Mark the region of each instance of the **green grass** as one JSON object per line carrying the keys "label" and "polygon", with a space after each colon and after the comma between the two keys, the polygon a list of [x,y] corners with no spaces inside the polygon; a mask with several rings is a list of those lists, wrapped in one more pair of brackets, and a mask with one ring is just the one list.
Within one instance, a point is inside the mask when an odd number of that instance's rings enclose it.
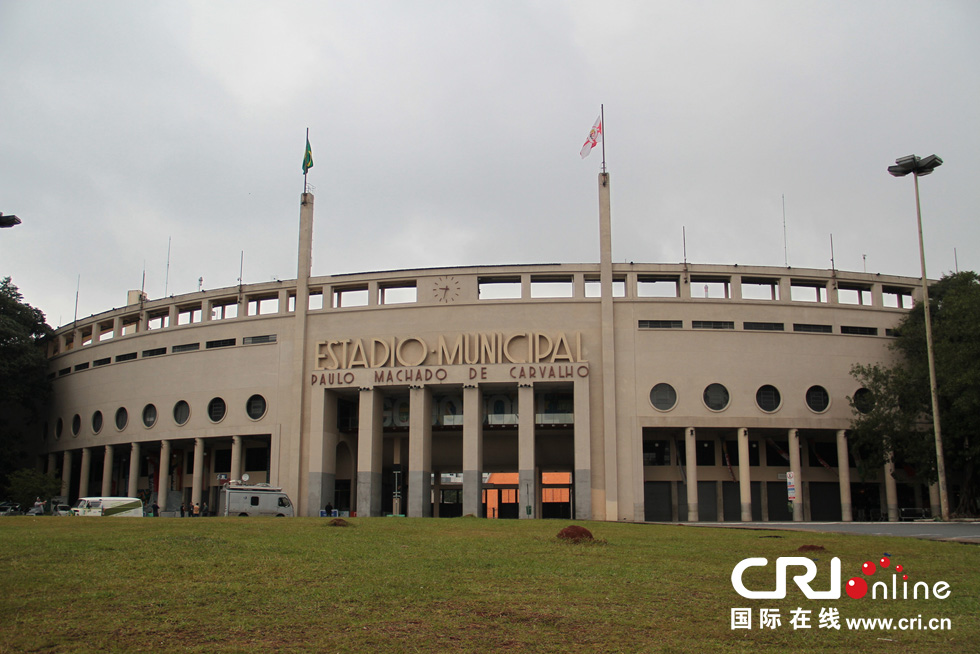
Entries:
{"label": "green grass", "polygon": [[[27,517],[0,519],[0,654],[34,652],[491,652],[976,652],[980,641],[980,547],[953,543],[827,534],[585,522],[600,542],[573,546],[554,538],[567,521],[496,521],[473,519],[353,519],[351,527],[329,527],[325,519],[118,519]],[[801,545],[821,545],[815,588],[826,588],[831,556],[841,557],[844,579],[858,574],[861,562],[889,553],[894,564],[902,563],[916,581],[948,581],[953,592],[946,601],[806,600],[792,584],[785,600],[743,600],[729,582],[733,566],[744,557],[768,556],[769,570],[746,573],[747,586],[761,590],[774,587],[774,557],[796,555]],[[950,631],[836,631],[817,628],[817,613],[822,606],[839,608],[842,617],[940,617],[952,620]],[[784,624],[774,631],[744,630],[730,629],[731,607],[781,608]],[[811,629],[792,630],[788,612],[798,607],[814,609]]]}

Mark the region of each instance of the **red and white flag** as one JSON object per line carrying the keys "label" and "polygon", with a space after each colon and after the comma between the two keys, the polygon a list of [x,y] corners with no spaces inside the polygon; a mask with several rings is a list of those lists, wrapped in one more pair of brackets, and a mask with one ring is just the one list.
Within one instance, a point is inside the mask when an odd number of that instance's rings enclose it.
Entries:
{"label": "red and white flag", "polygon": [[592,149],[602,142],[602,117],[600,115],[595,122],[589,133],[589,135],[582,148],[580,154],[583,159],[591,153]]}

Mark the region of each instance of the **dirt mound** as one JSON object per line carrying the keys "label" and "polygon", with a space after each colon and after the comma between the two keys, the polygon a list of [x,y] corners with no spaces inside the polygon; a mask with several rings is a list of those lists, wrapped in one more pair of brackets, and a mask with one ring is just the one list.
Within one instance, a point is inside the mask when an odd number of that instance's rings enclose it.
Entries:
{"label": "dirt mound", "polygon": [[797,551],[800,552],[826,551],[823,546],[815,545],[804,545],[799,547]]}
{"label": "dirt mound", "polygon": [[352,524],[342,518],[334,518],[327,522],[328,526],[341,527],[348,527]]}
{"label": "dirt mound", "polygon": [[557,538],[573,542],[592,541],[594,540],[592,533],[584,527],[572,525],[563,529],[558,533]]}

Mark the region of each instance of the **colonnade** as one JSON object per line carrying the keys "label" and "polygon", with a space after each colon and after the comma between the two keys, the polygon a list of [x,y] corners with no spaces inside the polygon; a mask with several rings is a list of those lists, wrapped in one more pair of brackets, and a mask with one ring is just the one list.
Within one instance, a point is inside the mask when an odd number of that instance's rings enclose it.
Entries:
{"label": "colonnade", "polygon": [[[100,495],[110,497],[113,493],[112,485],[115,454],[119,450],[129,449],[129,465],[125,495],[131,497],[137,496],[141,456],[148,446],[158,444],[159,450],[157,473],[151,492],[157,492],[159,511],[173,510],[177,507],[168,507],[168,490],[171,484],[170,462],[173,450],[173,439],[165,439],[160,441],[133,442],[127,445],[104,445],[104,451]],[[193,438],[193,454],[191,496],[191,504],[201,504],[204,487],[206,438]],[[79,497],[90,496],[92,453],[101,448],[85,447],[80,449],[81,461],[79,476],[74,487]],[[72,474],[75,452],[80,450],[66,450],[61,453],[61,495],[67,498],[72,490]],[[232,443],[230,479],[240,479],[242,474],[244,449],[242,436],[231,436]],[[57,468],[57,453],[49,453],[47,469],[49,475],[54,475]],[[115,494],[123,495],[120,488]]]}
{"label": "colonnade", "polygon": [[[394,448],[394,465],[407,464],[408,492],[405,505],[406,515],[413,517],[430,517],[432,513],[433,436],[432,413],[433,392],[442,389],[439,385],[409,386],[408,461],[403,463],[399,446]],[[385,386],[358,389],[358,423],[356,438],[355,506],[359,516],[378,516],[382,514],[383,405]],[[478,384],[463,385],[462,457],[461,466],[463,480],[462,499],[464,515],[481,516],[484,466],[484,387]],[[538,505],[541,488],[538,457],[535,448],[535,382],[517,383],[517,421],[520,518],[525,519],[539,517]],[[311,486],[308,513],[312,513],[333,499],[333,485],[336,478],[336,448],[339,436],[335,427],[337,394],[332,390],[323,393],[324,410],[312,412],[316,418],[313,431],[323,433],[322,443],[311,454]],[[591,435],[587,378],[574,381],[574,472],[573,504],[575,519],[592,519],[591,462]],[[494,385],[493,393],[500,393],[500,385]],[[316,470],[316,462],[320,462],[322,469]]]}

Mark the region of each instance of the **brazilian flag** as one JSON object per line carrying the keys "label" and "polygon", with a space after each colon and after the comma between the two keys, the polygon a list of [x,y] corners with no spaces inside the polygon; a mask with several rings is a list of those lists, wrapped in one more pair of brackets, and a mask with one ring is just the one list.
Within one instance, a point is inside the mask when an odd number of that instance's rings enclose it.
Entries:
{"label": "brazilian flag", "polygon": [[303,174],[306,175],[309,169],[313,167],[314,164],[312,154],[311,146],[308,137],[307,137],[305,154],[303,162]]}

